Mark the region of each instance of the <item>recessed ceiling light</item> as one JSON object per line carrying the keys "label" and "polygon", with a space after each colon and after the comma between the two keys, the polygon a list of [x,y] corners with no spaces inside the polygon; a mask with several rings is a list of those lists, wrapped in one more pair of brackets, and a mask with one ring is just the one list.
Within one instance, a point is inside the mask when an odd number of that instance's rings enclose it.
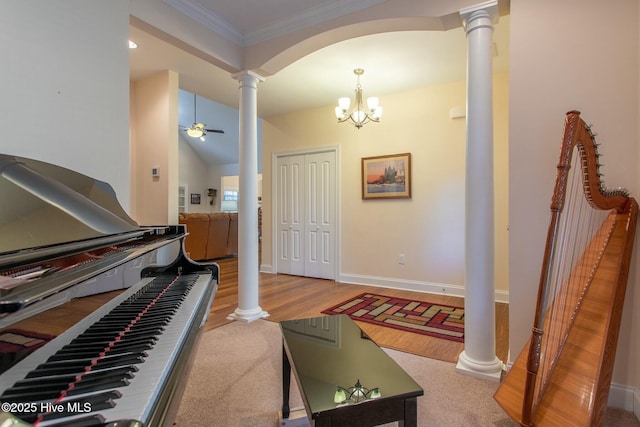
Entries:
{"label": "recessed ceiling light", "polygon": [[131,40],[129,40],[128,43],[129,43],[129,47],[130,49],[134,49],[138,48],[138,44],[135,42]]}

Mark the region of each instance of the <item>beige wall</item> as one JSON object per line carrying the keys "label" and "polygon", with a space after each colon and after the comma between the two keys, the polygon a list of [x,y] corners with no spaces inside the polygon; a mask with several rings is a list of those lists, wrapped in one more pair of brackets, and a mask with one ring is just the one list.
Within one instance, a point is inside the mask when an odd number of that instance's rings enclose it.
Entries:
{"label": "beige wall", "polygon": [[[131,141],[134,196],[132,213],[135,220],[142,225],[176,224],[178,220],[178,132],[176,124],[178,120],[178,74],[172,71],[164,71],[132,83]],[[159,166],[159,177],[153,177],[151,171]]]}
{"label": "beige wall", "polygon": [[[600,141],[606,184],[611,187],[625,186],[637,197],[639,186],[638,163],[638,1],[622,0],[612,3],[595,0],[537,1],[511,0],[511,36],[509,153],[510,279],[510,333],[511,359],[515,358],[530,334],[544,242],[549,219],[549,206],[559,151],[565,112],[574,109],[580,110],[587,122],[592,123]],[[635,387],[635,412],[640,412],[640,355],[637,350],[640,331],[638,319],[640,286],[635,262],[632,267],[614,371],[613,382]],[[614,394],[622,390],[614,388]]]}
{"label": "beige wall", "polygon": [[[340,158],[339,173],[340,248],[339,279],[346,282],[375,283],[419,290],[464,295],[464,223],[465,119],[449,119],[449,108],[465,105],[465,81],[380,97],[385,112],[381,123],[368,124],[358,131],[353,125],[336,123],[332,106],[264,119],[263,127],[264,215],[263,269],[268,269],[272,259],[271,241],[272,237],[272,154],[334,145],[339,145]],[[505,298],[508,289],[506,253],[507,205],[507,118],[508,76],[503,74],[496,77],[495,91],[496,105],[496,198],[497,224],[496,237],[498,271],[496,281],[500,297]],[[412,198],[396,200],[361,200],[361,158],[364,157],[411,152]],[[407,258],[404,265],[398,264],[398,256],[401,252]]]}
{"label": "beige wall", "polygon": [[[215,205],[210,205],[210,198],[207,196],[208,192],[208,188],[215,188],[220,190],[219,180],[215,181],[209,181],[208,177],[210,168],[194,151],[187,142],[179,138],[179,185],[187,185],[188,192],[186,201],[188,212],[195,213],[206,213],[215,211],[219,205],[220,196],[216,197]],[[190,204],[190,193],[201,194],[201,204]]]}
{"label": "beige wall", "polygon": [[122,206],[128,211],[130,191],[129,143],[128,133],[129,63],[127,39],[129,25],[128,0],[77,2],[54,0],[45,2],[0,0],[0,56],[2,60],[0,107],[0,152],[32,158],[63,166],[108,183],[113,187]]}

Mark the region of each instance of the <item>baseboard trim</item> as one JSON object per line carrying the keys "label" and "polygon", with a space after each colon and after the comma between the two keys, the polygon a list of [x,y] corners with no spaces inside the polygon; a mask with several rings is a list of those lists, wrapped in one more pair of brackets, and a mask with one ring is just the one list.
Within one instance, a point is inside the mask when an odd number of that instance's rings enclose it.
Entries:
{"label": "baseboard trim", "polygon": [[[344,283],[373,286],[387,288],[405,290],[435,294],[442,295],[448,295],[464,297],[464,287],[459,285],[455,285],[411,280],[353,274],[345,274],[343,273],[339,275],[338,281]],[[499,290],[495,291],[494,298],[496,302],[509,303],[509,295],[508,291]]]}
{"label": "baseboard trim", "polygon": [[640,418],[639,411],[640,413],[640,391],[632,386],[612,383],[609,392],[607,406],[618,408],[628,411],[633,412],[636,416]]}
{"label": "baseboard trim", "polygon": [[[337,282],[350,284],[363,285],[413,291],[426,293],[464,297],[464,286],[402,279],[354,274],[339,273]],[[509,303],[509,292],[502,290],[496,290],[494,296],[494,301],[502,303]],[[273,270],[273,265],[269,264],[261,264],[259,270],[262,273],[276,274]]]}
{"label": "baseboard trim", "polygon": [[464,297],[464,287],[461,286],[411,280],[353,274],[343,274],[339,274],[339,282],[352,284],[363,285],[405,290],[453,296]]}
{"label": "baseboard trim", "polygon": [[259,271],[262,273],[268,273],[273,274],[273,266],[269,264],[261,264],[260,267]]}

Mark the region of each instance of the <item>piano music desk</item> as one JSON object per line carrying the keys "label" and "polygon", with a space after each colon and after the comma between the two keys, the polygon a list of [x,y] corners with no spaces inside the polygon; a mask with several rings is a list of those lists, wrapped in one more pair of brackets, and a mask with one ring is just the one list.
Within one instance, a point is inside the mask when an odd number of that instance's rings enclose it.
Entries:
{"label": "piano music desk", "polygon": [[124,290],[117,290],[75,299],[56,307],[17,322],[4,329],[18,329],[57,336],[63,333],[69,328],[96,310],[119,294]]}

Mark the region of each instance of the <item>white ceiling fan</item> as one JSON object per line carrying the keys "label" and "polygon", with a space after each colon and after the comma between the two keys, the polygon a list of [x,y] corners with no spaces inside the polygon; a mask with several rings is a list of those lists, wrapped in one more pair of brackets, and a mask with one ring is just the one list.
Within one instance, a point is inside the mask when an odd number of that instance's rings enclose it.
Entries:
{"label": "white ceiling fan", "polygon": [[224,131],[219,129],[207,129],[205,124],[197,121],[196,96],[194,93],[194,121],[192,126],[188,127],[180,125],[181,128],[186,132],[188,136],[195,138],[200,138],[201,142],[205,140],[205,137],[208,132],[224,134]]}

